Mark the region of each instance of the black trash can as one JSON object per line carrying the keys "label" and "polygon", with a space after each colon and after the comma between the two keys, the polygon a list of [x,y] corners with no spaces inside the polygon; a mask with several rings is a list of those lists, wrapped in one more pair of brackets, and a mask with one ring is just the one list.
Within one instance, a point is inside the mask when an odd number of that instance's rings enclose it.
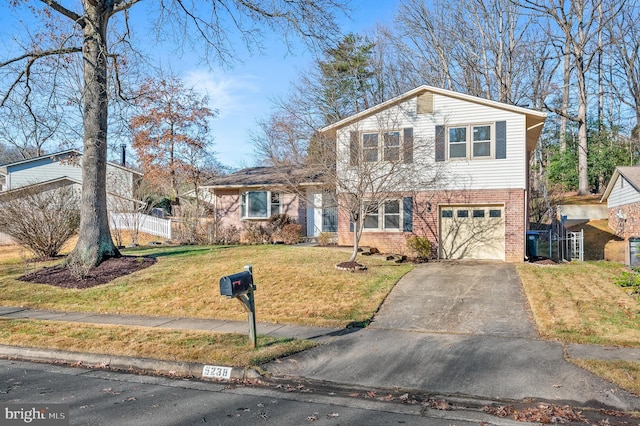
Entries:
{"label": "black trash can", "polygon": [[526,236],[527,240],[526,247],[526,253],[528,258],[534,258],[538,257],[539,234],[534,232],[527,232]]}

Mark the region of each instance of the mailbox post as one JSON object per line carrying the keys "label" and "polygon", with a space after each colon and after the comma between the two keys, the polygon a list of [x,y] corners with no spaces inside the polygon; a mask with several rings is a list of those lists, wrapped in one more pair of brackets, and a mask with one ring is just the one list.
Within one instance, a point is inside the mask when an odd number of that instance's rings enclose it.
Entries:
{"label": "mailbox post", "polygon": [[257,346],[256,324],[255,311],[254,291],[256,288],[253,282],[252,265],[246,265],[243,272],[238,273],[220,278],[220,294],[229,298],[233,297],[238,299],[248,313],[249,331],[249,338],[251,347],[255,349]]}

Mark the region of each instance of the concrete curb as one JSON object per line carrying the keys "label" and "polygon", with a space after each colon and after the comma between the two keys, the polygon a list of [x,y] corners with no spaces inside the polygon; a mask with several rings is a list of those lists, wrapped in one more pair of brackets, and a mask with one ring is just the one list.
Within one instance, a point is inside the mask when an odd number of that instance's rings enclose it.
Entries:
{"label": "concrete curb", "polygon": [[[0,358],[24,361],[60,364],[78,367],[96,368],[177,377],[193,377],[205,380],[216,380],[202,376],[204,364],[129,357],[75,352],[67,351],[0,345]],[[262,376],[255,368],[250,367],[246,368],[231,367],[231,380],[259,380]]]}

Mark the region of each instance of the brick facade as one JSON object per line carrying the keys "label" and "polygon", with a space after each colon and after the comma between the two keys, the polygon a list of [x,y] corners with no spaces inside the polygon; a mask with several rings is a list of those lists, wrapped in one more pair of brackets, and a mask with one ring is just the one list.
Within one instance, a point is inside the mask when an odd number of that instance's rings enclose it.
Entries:
{"label": "brick facade", "polygon": [[[393,194],[398,197],[407,196],[414,196],[413,219],[413,232],[391,231],[364,231],[359,245],[376,247],[383,252],[390,253],[407,254],[406,238],[412,235],[427,236],[431,242],[434,254],[438,254],[438,234],[439,226],[438,217],[439,207],[447,205],[495,205],[504,207],[505,237],[505,260],[509,262],[522,262],[525,256],[526,210],[526,198],[524,189],[506,189],[504,190],[488,190],[456,191],[444,193],[438,192],[425,192],[414,194]],[[347,212],[340,211],[338,217],[338,244],[348,246],[353,244],[353,232],[350,232],[350,224]]]}
{"label": "brick facade", "polygon": [[608,221],[609,225],[614,231],[616,235],[627,240],[630,237],[640,237],[640,202],[637,202],[608,209]]}
{"label": "brick facade", "polygon": [[[248,222],[265,226],[269,223],[268,219],[261,220],[253,219],[241,219],[241,193],[246,190],[231,189],[229,190],[216,190],[216,214],[221,228],[233,226],[243,230],[243,224]],[[280,192],[280,214],[286,214],[295,220],[298,224],[302,225],[302,235],[306,236],[306,202],[295,194],[290,192],[284,192],[273,189],[274,192]]]}

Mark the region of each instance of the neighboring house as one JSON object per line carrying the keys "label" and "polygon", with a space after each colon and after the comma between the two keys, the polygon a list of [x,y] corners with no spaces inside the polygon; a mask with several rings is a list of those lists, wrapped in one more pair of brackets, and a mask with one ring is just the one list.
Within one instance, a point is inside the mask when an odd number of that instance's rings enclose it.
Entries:
{"label": "neighboring house", "polygon": [[247,223],[266,225],[270,217],[277,214],[286,214],[302,225],[303,236],[317,236],[322,232],[337,232],[337,218],[334,191],[326,191],[320,175],[288,167],[252,167],[222,177],[216,178],[199,188],[203,192],[199,197],[211,205],[217,219],[219,229],[234,226],[240,229]]}
{"label": "neighboring house", "polygon": [[[428,236],[438,258],[461,258],[521,261],[525,258],[525,237],[528,224],[528,176],[530,155],[534,151],[546,117],[544,113],[428,86],[421,86],[404,94],[321,129],[321,133],[336,141],[338,175],[345,177],[354,172],[354,157],[366,162],[384,162],[387,157],[404,158],[405,163],[415,162],[417,158],[427,159],[440,169],[440,179],[428,188],[413,187],[408,183],[389,193],[388,200],[365,219],[360,245],[374,246],[384,252],[406,252],[406,238],[412,235]],[[340,208],[338,215],[338,244],[351,245],[354,239],[348,212]],[[338,200],[349,192],[337,190]]]}
{"label": "neighboring house", "polygon": [[[0,176],[3,183],[0,195],[4,192],[22,190],[33,188],[37,190],[49,190],[61,185],[72,185],[80,189],[82,182],[82,169],[81,165],[82,153],[72,149],[12,163],[0,166]],[[108,161],[107,166],[107,184],[108,210],[112,211],[135,210],[138,203],[134,198],[135,190],[142,176],[141,173]]]}
{"label": "neighboring house", "polygon": [[640,237],[640,166],[626,166],[616,168],[602,197],[600,202],[607,201],[608,221],[609,225],[619,237],[626,239],[630,237]]}

